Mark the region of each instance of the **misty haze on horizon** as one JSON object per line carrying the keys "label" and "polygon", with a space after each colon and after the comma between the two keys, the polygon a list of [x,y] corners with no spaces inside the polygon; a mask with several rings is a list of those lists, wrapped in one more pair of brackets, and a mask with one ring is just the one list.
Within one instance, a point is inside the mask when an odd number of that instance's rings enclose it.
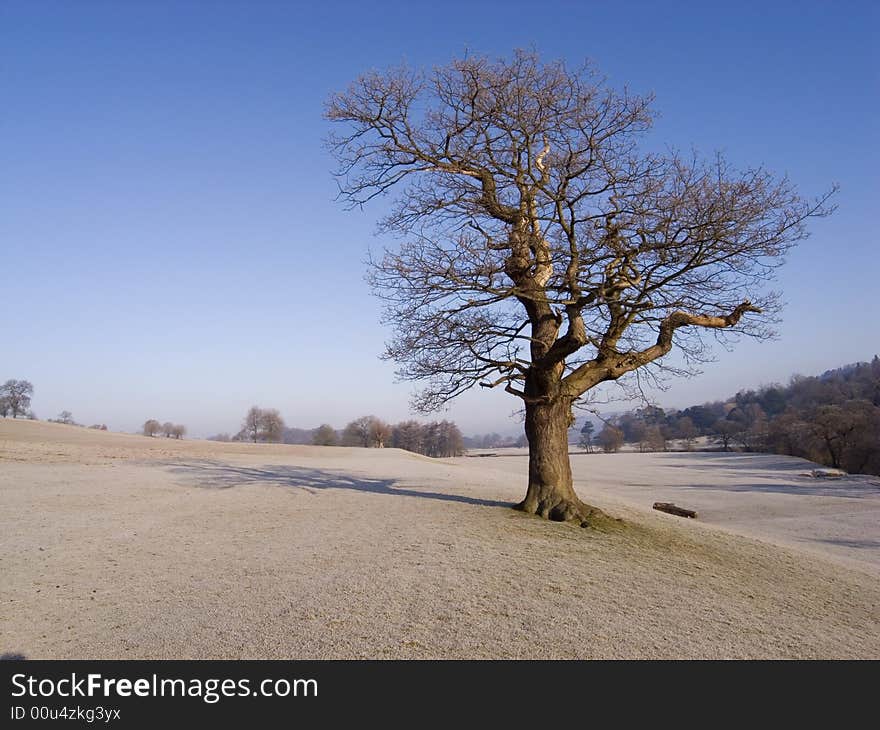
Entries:
{"label": "misty haze on horizon", "polygon": [[[509,408],[506,412],[501,409],[511,398],[499,398],[497,393],[471,392],[462,397],[489,396],[500,401],[497,413],[490,413],[483,418],[458,421],[453,415],[455,407],[429,415],[413,414],[408,408],[399,416],[390,416],[380,408],[374,411],[345,415],[335,421],[327,418],[312,421],[298,420],[280,409],[286,429],[312,431],[322,424],[328,423],[340,433],[349,422],[361,416],[374,415],[389,423],[411,420],[426,422],[438,420],[450,420],[456,423],[467,437],[495,434],[505,439],[515,439],[523,435],[522,414]],[[571,427],[574,433],[587,420],[600,427],[603,421],[647,405],[655,405],[666,410],[680,410],[710,402],[730,402],[738,392],[758,389],[776,384],[786,385],[797,376],[820,377],[838,368],[846,368],[858,363],[867,364],[871,358],[863,358],[852,363],[842,363],[835,367],[812,373],[799,372],[777,381],[764,381],[750,386],[734,387],[726,392],[691,401],[672,404],[662,402],[662,397],[648,401],[623,395],[617,388],[606,388],[606,393],[613,397],[606,400],[600,393],[593,403],[585,403],[575,409],[576,423]],[[39,386],[35,385],[34,397],[31,402],[31,409],[40,420],[54,419],[63,411],[70,411],[78,425],[105,424],[109,430],[123,433],[142,434],[144,421],[148,418],[155,418],[161,422],[171,420],[187,424],[186,438],[206,439],[219,434],[234,436],[242,427],[242,422],[248,406],[241,410],[241,415],[215,427],[200,427],[199,418],[173,417],[166,418],[160,413],[153,413],[140,419],[118,425],[111,419],[99,417],[89,418],[89,414],[105,413],[113,409],[103,409],[99,403],[90,408],[77,411],[61,406],[50,413],[51,409],[40,409]],[[301,409],[293,408],[291,414],[302,413]],[[684,379],[690,383],[695,379]]]}

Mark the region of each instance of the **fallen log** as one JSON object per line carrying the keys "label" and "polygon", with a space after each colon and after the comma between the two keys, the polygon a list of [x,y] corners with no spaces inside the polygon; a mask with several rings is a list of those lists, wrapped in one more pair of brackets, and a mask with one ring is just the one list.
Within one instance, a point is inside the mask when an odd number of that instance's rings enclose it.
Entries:
{"label": "fallen log", "polygon": [[697,513],[694,511],[679,507],[672,503],[660,502],[655,502],[653,505],[653,509],[679,516],[689,518],[697,518]]}

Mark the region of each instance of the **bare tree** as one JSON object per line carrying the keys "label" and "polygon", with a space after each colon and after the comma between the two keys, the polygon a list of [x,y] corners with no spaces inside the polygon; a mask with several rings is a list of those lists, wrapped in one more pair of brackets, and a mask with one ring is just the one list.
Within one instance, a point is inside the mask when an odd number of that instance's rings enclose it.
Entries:
{"label": "bare tree", "polygon": [[241,430],[234,439],[239,440],[249,440],[255,443],[259,441],[280,442],[283,436],[285,424],[278,410],[274,409],[262,409],[257,406],[251,406],[243,421]]}
{"label": "bare tree", "polygon": [[70,411],[65,410],[60,412],[56,422],[68,425],[74,425],[75,421]]}
{"label": "bare tree", "polygon": [[392,434],[392,430],[391,426],[380,419],[373,417],[369,425],[369,430],[370,446],[377,448],[384,448],[387,443],[391,440]]}
{"label": "bare tree", "polygon": [[376,416],[362,416],[347,424],[343,432],[343,445],[348,446],[352,446],[367,447],[371,446],[372,440],[371,430],[373,421],[376,420]]}
{"label": "bare tree", "polygon": [[167,438],[173,437],[174,432],[175,424],[168,422],[164,422],[161,427],[162,434]]}
{"label": "bare tree", "polygon": [[728,419],[737,422],[741,427],[733,436],[734,440],[746,451],[759,451],[766,443],[768,432],[768,426],[766,415],[758,403],[751,403],[743,407],[736,407],[728,415]]}
{"label": "bare tree", "polygon": [[823,446],[833,468],[845,468],[848,455],[854,450],[854,446],[869,429],[870,424],[876,428],[876,420],[871,424],[873,405],[867,401],[848,401],[841,405],[820,406],[813,412],[809,427],[811,432]]}
{"label": "bare tree", "polygon": [[660,426],[651,426],[646,429],[644,440],[645,439],[646,450],[653,452],[663,451],[667,451],[667,440]]}
{"label": "bare tree", "polygon": [[393,429],[392,440],[393,447],[417,453],[424,453],[425,447],[423,425],[414,420],[408,420],[396,424]]}
{"label": "bare tree", "polygon": [[338,442],[336,431],[330,424],[323,424],[317,428],[313,436],[312,444],[322,446],[336,446]]}
{"label": "bare tree", "polygon": [[638,445],[639,451],[644,453],[651,450],[648,443],[648,433],[649,427],[644,422],[636,421],[631,428],[632,438]]}
{"label": "bare tree", "polygon": [[720,419],[715,424],[713,428],[713,432],[717,441],[722,444],[724,452],[730,451],[730,442],[736,438],[738,434],[744,430],[745,426],[741,423],[737,421],[724,419]]}
{"label": "bare tree", "polygon": [[594,431],[594,426],[592,422],[586,421],[580,431],[579,444],[583,448],[589,453],[592,453],[592,446]]}
{"label": "bare tree", "polygon": [[441,458],[459,456],[465,453],[462,434],[455,423],[444,420],[437,424],[436,444],[433,449],[433,455]]}
{"label": "bare tree", "polygon": [[4,402],[4,410],[11,413],[12,417],[16,418],[20,415],[28,415],[28,411],[33,393],[33,386],[29,381],[10,379],[5,382],[0,388],[0,397]]}
{"label": "bare tree", "polygon": [[242,428],[240,432],[241,440],[250,440],[256,443],[260,438],[262,414],[262,410],[256,406],[251,406],[242,423]]}
{"label": "bare tree", "polygon": [[148,419],[143,425],[143,435],[152,437],[161,431],[162,427],[158,421],[154,419]]}
{"label": "bare tree", "polygon": [[607,423],[598,435],[597,439],[602,448],[605,453],[614,453],[619,451],[624,442],[624,436],[623,431]]}
{"label": "bare tree", "polygon": [[697,430],[691,418],[686,416],[678,418],[676,425],[677,436],[684,442],[685,449],[690,452],[693,448],[693,442],[697,435]]}
{"label": "bare tree", "polygon": [[372,285],[386,301],[386,320],[395,330],[385,354],[400,364],[399,376],[427,384],[413,406],[422,411],[434,410],[473,386],[501,387],[523,401],[530,452],[528,489],[519,509],[557,520],[585,520],[601,512],[581,502],[573,490],[567,443],[573,404],[591,389],[633,373],[656,377],[661,360],[677,346],[692,367],[706,358],[706,334],[741,333],[764,338],[778,299],[762,289],[791,246],[806,235],[806,219],[827,213],[829,193],[813,203],[803,200],[788,181],[757,167],[738,172],[719,155],[707,162],[673,152],[661,154],[639,150],[639,138],[652,124],[651,98],[612,90],[587,67],[572,71],[561,62],[543,64],[533,53],[517,52],[509,61],[470,57],[425,74],[399,69],[364,75],[328,102],[327,117],[345,130],[330,137],[343,199],[355,207],[396,188],[402,191],[380,229],[402,237],[402,244],[372,263]]}
{"label": "bare tree", "polygon": [[185,435],[187,430],[185,426],[181,424],[173,424],[171,431],[171,435],[176,439],[181,439]]}
{"label": "bare tree", "polygon": [[266,409],[262,411],[259,424],[259,435],[261,440],[274,443],[281,442],[285,425],[283,420],[278,410],[274,409]]}

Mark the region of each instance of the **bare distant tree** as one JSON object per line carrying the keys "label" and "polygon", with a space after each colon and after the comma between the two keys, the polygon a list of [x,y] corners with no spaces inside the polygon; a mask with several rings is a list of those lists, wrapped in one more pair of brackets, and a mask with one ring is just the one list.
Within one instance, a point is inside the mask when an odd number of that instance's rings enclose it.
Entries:
{"label": "bare distant tree", "polygon": [[743,407],[737,406],[727,416],[728,420],[734,421],[741,426],[733,435],[733,439],[742,446],[745,451],[760,451],[767,441],[768,433],[768,424],[766,415],[760,405],[756,403],[749,403]]}
{"label": "bare distant tree", "polygon": [[422,426],[423,440],[423,449],[422,453],[432,457],[437,455],[437,447],[440,439],[439,426],[439,422],[430,422]]}
{"label": "bare distant tree", "polygon": [[654,452],[663,451],[667,450],[667,443],[665,435],[660,426],[651,426],[646,429],[644,440],[646,446],[646,450]]}
{"label": "bare distant tree", "polygon": [[431,448],[432,453],[431,455],[442,458],[452,457],[461,455],[465,452],[462,435],[456,424],[445,420],[436,425],[435,436],[435,441]]}
{"label": "bare distant tree", "polygon": [[714,424],[713,431],[716,440],[721,444],[725,452],[730,451],[730,442],[735,439],[737,435],[745,429],[745,425],[737,421],[721,419]]}
{"label": "bare distant tree", "polygon": [[390,444],[394,447],[403,449],[433,457],[446,457],[459,456],[465,452],[464,440],[460,431],[455,423],[446,421],[421,424],[413,420],[409,420],[397,424],[391,428]]}
{"label": "bare distant tree", "polygon": [[691,451],[693,447],[693,442],[697,435],[697,430],[693,421],[690,417],[685,416],[678,418],[676,425],[677,436],[681,438],[687,451]]}
{"label": "bare distant tree", "polygon": [[594,426],[592,422],[586,421],[580,431],[579,445],[589,453],[592,453],[592,447],[594,431]]}
{"label": "bare distant tree", "polygon": [[274,409],[266,409],[262,411],[259,423],[259,434],[260,440],[275,443],[281,442],[285,424],[278,410]]}
{"label": "bare distant tree", "polygon": [[425,449],[423,425],[414,420],[408,420],[394,425],[392,436],[392,443],[393,447],[417,453],[425,453]]}
{"label": "bare distant tree", "polygon": [[65,410],[60,412],[56,421],[63,424],[70,425],[76,424],[70,411]]}
{"label": "bare distant tree", "polygon": [[425,74],[402,69],[364,75],[330,101],[326,116],[345,130],[331,137],[343,197],[354,207],[399,188],[401,194],[380,227],[404,240],[372,265],[372,284],[387,303],[386,318],[395,330],[385,355],[400,364],[399,376],[428,384],[414,405],[422,411],[434,410],[475,385],[502,387],[523,402],[530,449],[528,489],[519,509],[553,519],[582,521],[600,512],[581,502],[573,490],[567,441],[574,403],[596,386],[637,372],[655,378],[662,359],[677,346],[691,366],[706,359],[708,334],[738,333],[767,338],[769,316],[777,309],[778,297],[762,290],[792,245],[806,236],[806,219],[828,213],[828,194],[813,203],[803,200],[790,183],[758,167],[737,171],[719,155],[705,163],[694,156],[643,151],[638,142],[652,123],[651,98],[612,90],[589,68],[571,70],[561,62],[541,63],[535,54],[518,52],[509,61],[471,56]]}
{"label": "bare distant tree", "polygon": [[619,451],[624,442],[624,436],[623,431],[609,424],[607,424],[598,435],[597,439],[604,452],[609,453],[614,453]]}
{"label": "bare distant tree", "polygon": [[161,427],[162,434],[167,438],[169,438],[173,436],[175,425],[170,422],[164,422]]}
{"label": "bare distant tree", "polygon": [[854,445],[860,441],[866,433],[873,433],[876,439],[876,420],[872,413],[873,407],[869,401],[852,400],[839,405],[825,405],[815,409],[810,420],[809,429],[825,450],[833,468],[845,468],[848,455],[854,450]]}
{"label": "bare distant tree", "polygon": [[247,440],[255,443],[259,441],[272,442],[280,442],[283,436],[285,424],[278,410],[274,409],[263,409],[253,405],[246,415],[243,421],[241,430],[236,436],[234,440]]}
{"label": "bare distant tree", "polygon": [[336,431],[330,424],[323,424],[317,428],[313,436],[313,444],[321,446],[336,446],[338,442]]}
{"label": "bare distant tree", "polygon": [[158,421],[154,419],[149,419],[144,423],[143,428],[143,435],[152,437],[161,431],[162,427]]}
{"label": "bare distant tree", "polygon": [[376,448],[384,448],[391,439],[392,435],[392,430],[391,426],[380,419],[373,417],[369,425],[369,434],[370,446]]}
{"label": "bare distant tree", "polygon": [[185,435],[187,430],[185,426],[180,424],[176,424],[172,426],[171,435],[176,439],[181,439]]}
{"label": "bare distant tree", "polygon": [[16,418],[20,415],[28,415],[28,411],[33,393],[33,386],[29,381],[10,379],[5,382],[0,388],[0,397],[4,402],[4,409],[11,413],[12,417]]}
{"label": "bare distant tree", "polygon": [[362,416],[348,423],[343,432],[343,445],[350,446],[369,447],[372,443],[372,432],[371,432],[373,421],[377,420],[375,416]]}
{"label": "bare distant tree", "polygon": [[772,452],[788,455],[800,455],[804,452],[812,432],[811,425],[807,422],[795,410],[790,410],[779,415],[772,421],[768,429],[768,444]]}
{"label": "bare distant tree", "polygon": [[625,441],[633,440],[637,444],[640,452],[646,452],[650,450],[647,441],[647,435],[648,427],[644,422],[638,421],[629,426],[628,432],[624,425],[621,418],[618,422],[624,432]]}
{"label": "bare distant tree", "polygon": [[247,413],[242,423],[242,428],[240,434],[243,437],[242,440],[249,440],[255,443],[259,440],[261,431],[261,425],[263,412],[258,406],[252,406]]}
{"label": "bare distant tree", "polygon": [[4,396],[0,396],[0,416],[5,418],[9,415],[11,411],[11,407],[9,403],[9,399]]}

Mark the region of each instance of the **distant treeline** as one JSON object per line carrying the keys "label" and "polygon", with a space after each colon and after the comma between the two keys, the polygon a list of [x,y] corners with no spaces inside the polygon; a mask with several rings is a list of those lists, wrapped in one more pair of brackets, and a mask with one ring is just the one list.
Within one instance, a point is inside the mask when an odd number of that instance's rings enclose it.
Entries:
{"label": "distant treeline", "polygon": [[724,450],[735,448],[746,451],[775,453],[801,457],[852,473],[880,474],[880,359],[876,355],[872,361],[848,365],[813,377],[793,376],[787,386],[775,384],[752,390],[740,391],[731,399],[697,405],[681,410],[667,410],[651,406],[612,418],[590,443],[596,442],[607,451],[616,451],[623,442],[638,444],[641,450],[665,450],[669,440],[678,439],[689,449],[696,437],[705,436]]}
{"label": "distant treeline", "polygon": [[175,424],[167,421],[163,423],[156,419],[149,419],[142,425],[142,434],[151,437],[155,437],[161,434],[167,438],[181,439],[186,434],[187,430],[185,426],[181,424]]}
{"label": "distant treeline", "polygon": [[348,423],[344,429],[338,430],[328,423],[313,429],[286,427],[275,410],[261,409],[255,406],[248,413],[239,432],[233,436],[225,433],[212,436],[208,440],[223,441],[252,441],[329,446],[352,446],[370,448],[398,448],[433,457],[449,457],[462,455],[465,451],[462,434],[455,423],[448,421],[421,423],[411,420],[390,424],[373,415],[363,416]]}
{"label": "distant treeline", "polygon": [[512,447],[518,447],[520,448],[528,446],[528,441],[524,434],[517,436],[502,436],[497,433],[493,432],[483,435],[465,436],[463,440],[466,448],[471,449],[488,449]]}

